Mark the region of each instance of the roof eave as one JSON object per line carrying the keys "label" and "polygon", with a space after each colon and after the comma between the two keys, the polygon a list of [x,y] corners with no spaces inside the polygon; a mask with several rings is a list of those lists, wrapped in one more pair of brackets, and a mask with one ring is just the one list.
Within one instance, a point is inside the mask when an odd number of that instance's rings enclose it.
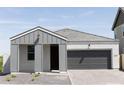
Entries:
{"label": "roof eave", "polygon": [[53,32],[43,28],[39,26],[37,27],[36,27],[32,29],[29,30],[17,35],[10,38],[10,40],[13,40],[25,35],[35,31],[38,30],[40,30],[48,33],[55,36],[67,41],[67,38],[64,37],[57,34]]}
{"label": "roof eave", "polygon": [[113,32],[118,19],[118,17],[120,13],[121,8],[118,8],[118,10],[113,23],[112,28],[112,30]]}

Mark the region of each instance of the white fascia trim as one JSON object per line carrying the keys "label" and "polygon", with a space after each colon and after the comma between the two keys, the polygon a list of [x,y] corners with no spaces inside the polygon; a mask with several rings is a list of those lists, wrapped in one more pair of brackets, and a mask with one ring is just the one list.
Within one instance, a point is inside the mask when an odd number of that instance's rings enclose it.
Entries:
{"label": "white fascia trim", "polygon": [[42,28],[36,28],[32,30],[24,33],[20,35],[16,36],[12,38],[9,39],[12,40],[13,40],[18,38],[24,35],[28,34],[37,30],[41,30],[42,31],[50,34],[54,36],[58,37],[62,39],[67,40],[66,38],[61,36],[49,31]]}

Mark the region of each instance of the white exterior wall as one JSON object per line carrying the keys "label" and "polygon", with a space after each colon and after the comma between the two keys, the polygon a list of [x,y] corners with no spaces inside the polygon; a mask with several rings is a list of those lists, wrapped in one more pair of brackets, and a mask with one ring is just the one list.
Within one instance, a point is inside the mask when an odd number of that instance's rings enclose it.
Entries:
{"label": "white exterior wall", "polygon": [[106,49],[111,50],[112,54],[111,53],[112,61],[112,68],[119,68],[119,45],[117,44],[90,44],[90,46],[87,45],[89,44],[80,44],[74,45],[70,44],[72,45],[67,45],[67,50],[108,50]]}

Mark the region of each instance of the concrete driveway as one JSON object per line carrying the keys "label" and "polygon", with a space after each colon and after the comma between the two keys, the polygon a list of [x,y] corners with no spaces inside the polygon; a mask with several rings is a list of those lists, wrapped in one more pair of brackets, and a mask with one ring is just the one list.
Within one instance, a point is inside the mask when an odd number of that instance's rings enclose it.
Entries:
{"label": "concrete driveway", "polygon": [[101,84],[124,84],[124,72],[117,70],[68,70],[68,72],[70,79],[72,83],[72,84],[77,85],[92,85],[96,84],[94,85]]}

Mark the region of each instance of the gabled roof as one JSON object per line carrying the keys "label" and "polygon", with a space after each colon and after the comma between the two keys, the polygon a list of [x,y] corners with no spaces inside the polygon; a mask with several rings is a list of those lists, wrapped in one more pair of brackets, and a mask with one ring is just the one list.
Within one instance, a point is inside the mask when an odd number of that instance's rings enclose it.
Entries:
{"label": "gabled roof", "polygon": [[113,31],[116,26],[117,22],[119,18],[120,13],[123,12],[124,14],[124,7],[119,7],[121,8],[118,8],[117,14],[116,14],[114,22],[112,26],[112,29]]}
{"label": "gabled roof", "polygon": [[13,40],[21,37],[32,32],[37,31],[35,30],[40,30],[44,32],[48,33],[59,38],[64,39],[62,40],[67,40],[67,38],[65,38],[65,37],[51,31],[47,29],[43,28],[39,26],[36,27],[31,29],[27,31],[21,33],[10,38],[10,40]]}
{"label": "gabled roof", "polygon": [[64,36],[67,37],[68,41],[117,41],[114,39],[105,37],[92,34],[84,32],[76,31],[78,30],[66,29],[61,29],[63,30],[59,30],[54,33],[56,33]]}

